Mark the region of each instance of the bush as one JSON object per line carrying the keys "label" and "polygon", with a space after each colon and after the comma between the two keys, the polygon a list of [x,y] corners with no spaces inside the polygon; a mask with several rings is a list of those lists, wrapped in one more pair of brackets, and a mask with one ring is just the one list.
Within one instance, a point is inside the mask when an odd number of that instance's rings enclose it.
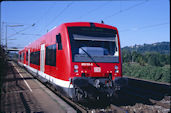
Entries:
{"label": "bush", "polygon": [[164,82],[168,82],[169,84],[170,80],[170,66],[168,65],[169,66],[160,67],[148,65],[142,66],[140,64],[136,63],[123,63],[123,75],[131,76],[133,77],[145,79],[150,80]]}

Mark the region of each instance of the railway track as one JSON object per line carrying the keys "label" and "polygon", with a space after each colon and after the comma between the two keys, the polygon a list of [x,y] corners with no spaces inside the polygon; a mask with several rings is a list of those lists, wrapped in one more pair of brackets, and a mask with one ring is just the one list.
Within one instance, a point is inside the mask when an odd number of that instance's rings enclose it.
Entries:
{"label": "railway track", "polygon": [[117,102],[117,105],[126,110],[129,112],[133,113],[140,112],[149,112],[154,113],[152,112],[159,113],[166,113],[170,112],[170,99],[168,100],[164,99],[167,97],[168,98],[170,98],[170,96],[165,96],[165,98],[161,99],[163,100],[158,100],[152,99],[145,95],[136,93],[130,93],[128,90],[127,93],[125,96],[124,100],[121,100],[123,101],[119,103],[119,106]]}
{"label": "railway track", "polygon": [[[121,101],[119,106],[120,106],[130,112],[153,112],[162,113],[166,113],[170,112],[170,96],[171,98],[170,89],[170,84],[151,82],[153,81],[148,81],[136,79],[130,78],[129,80],[128,78],[129,84],[124,90],[122,90],[121,94],[121,98],[125,97],[124,98],[122,102]],[[124,103],[126,104],[123,104]]]}

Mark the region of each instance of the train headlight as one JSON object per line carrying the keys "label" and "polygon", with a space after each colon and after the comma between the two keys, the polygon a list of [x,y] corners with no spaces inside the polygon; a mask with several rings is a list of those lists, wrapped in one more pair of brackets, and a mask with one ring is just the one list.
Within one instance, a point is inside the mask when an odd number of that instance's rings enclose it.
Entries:
{"label": "train headlight", "polygon": [[119,70],[115,70],[115,73],[119,73]]}
{"label": "train headlight", "polygon": [[74,65],[74,69],[78,70],[78,65]]}
{"label": "train headlight", "polygon": [[78,72],[78,70],[74,70],[74,72]]}
{"label": "train headlight", "polygon": [[118,68],[118,66],[116,64],[114,68],[117,70]]}

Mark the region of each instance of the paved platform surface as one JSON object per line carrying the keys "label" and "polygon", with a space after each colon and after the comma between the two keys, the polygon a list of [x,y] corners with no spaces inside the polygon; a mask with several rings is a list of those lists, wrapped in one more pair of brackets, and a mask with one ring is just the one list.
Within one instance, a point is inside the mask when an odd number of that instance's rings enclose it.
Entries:
{"label": "paved platform surface", "polygon": [[52,92],[36,79],[27,72],[27,71],[20,67],[15,63],[11,61],[9,63],[9,67],[7,76],[5,78],[4,83],[2,87],[1,100],[0,111],[3,112],[24,112],[28,113],[32,112],[47,113],[66,113],[71,112],[71,113],[75,112],[75,110],[67,104],[56,95]]}

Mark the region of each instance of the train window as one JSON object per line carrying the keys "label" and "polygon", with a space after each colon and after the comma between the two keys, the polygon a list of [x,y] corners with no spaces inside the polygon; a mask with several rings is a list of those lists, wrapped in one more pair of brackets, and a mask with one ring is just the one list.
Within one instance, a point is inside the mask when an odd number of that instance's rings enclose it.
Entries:
{"label": "train window", "polygon": [[25,52],[23,52],[23,62],[24,60]]}
{"label": "train window", "polygon": [[62,45],[60,32],[57,36],[56,34],[56,41],[58,44],[58,50],[62,50]]}
{"label": "train window", "polygon": [[[69,35],[71,44],[72,60],[74,62],[93,62],[93,61],[89,56],[93,57],[93,59],[97,62],[114,63],[118,63],[119,61],[118,45],[117,32],[116,30],[104,28],[92,27],[68,27]],[[89,55],[85,54],[88,53]]]}
{"label": "train window", "polygon": [[20,62],[22,59],[22,55],[20,53]]}
{"label": "train window", "polygon": [[34,52],[31,52],[30,55],[30,63],[33,64],[34,64]]}
{"label": "train window", "polygon": [[22,51],[21,55],[21,59],[23,62],[24,58],[24,53]]}
{"label": "train window", "polygon": [[18,56],[20,62],[21,60],[21,53],[19,53],[19,58]]}
{"label": "train window", "polygon": [[28,61],[28,52],[26,52],[26,61]]}
{"label": "train window", "polygon": [[40,51],[36,51],[38,52],[31,52],[30,57],[30,63],[37,65],[40,65]]}
{"label": "train window", "polygon": [[46,56],[45,61],[46,65],[55,66],[56,66],[56,44],[48,46],[46,48]]}

